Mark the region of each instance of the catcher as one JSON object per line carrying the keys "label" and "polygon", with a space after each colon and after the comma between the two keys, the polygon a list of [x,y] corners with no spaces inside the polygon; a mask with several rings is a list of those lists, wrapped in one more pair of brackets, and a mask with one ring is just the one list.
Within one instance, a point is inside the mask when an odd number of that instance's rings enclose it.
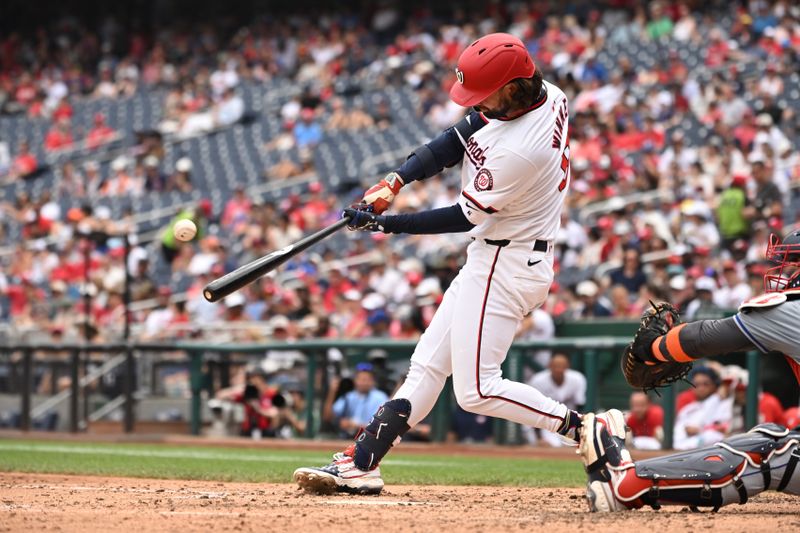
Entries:
{"label": "catcher", "polygon": [[[719,508],[734,503],[744,504],[751,497],[765,490],[775,490],[800,495],[800,427],[791,430],[775,424],[760,424],[746,434],[730,437],[709,447],[634,463],[624,447],[625,430],[588,414],[582,419],[580,452],[589,477],[587,496],[591,511],[615,511],[645,506],[678,505]],[[757,349],[764,353],[779,352],[784,354],[800,383],[800,341],[795,328],[800,321],[800,227],[786,235],[782,241],[771,234],[765,257],[776,265],[766,271],[764,278],[765,293],[744,302],[736,315],[729,318],[680,324],[677,312],[669,303],[657,305],[643,317],[641,327],[623,357],[622,366],[627,380],[634,387],[646,389],[662,386],[686,375],[694,359],[733,352]]]}

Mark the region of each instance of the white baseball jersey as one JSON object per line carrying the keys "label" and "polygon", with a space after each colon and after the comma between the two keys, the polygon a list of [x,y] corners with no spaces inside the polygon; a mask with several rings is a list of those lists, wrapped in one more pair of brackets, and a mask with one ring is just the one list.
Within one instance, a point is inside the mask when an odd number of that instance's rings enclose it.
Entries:
{"label": "white baseball jersey", "polygon": [[534,240],[553,241],[558,231],[562,206],[569,185],[569,165],[567,100],[563,92],[545,81],[546,96],[525,113],[511,120],[491,120],[464,141],[465,151],[462,169],[462,193],[459,203],[465,215],[475,226],[470,233],[475,238],[468,248],[466,262],[447,290],[429,326],[417,344],[406,379],[394,397],[408,399],[412,407],[407,423],[413,427],[429,413],[440,393],[447,377],[451,375],[456,400],[465,410],[551,431],[566,430],[571,417],[568,407],[529,385],[503,379],[501,366],[513,341],[521,320],[545,301],[553,278],[553,248],[534,247]]}
{"label": "white baseball jersey", "polygon": [[564,380],[561,384],[556,384],[552,378],[552,373],[548,368],[535,374],[530,381],[529,384],[547,396],[564,404],[571,409],[575,409],[579,406],[585,405],[586,401],[585,397],[587,385],[586,378],[578,371],[571,369],[567,369],[565,373]]}
{"label": "white baseball jersey", "polygon": [[559,227],[561,210],[569,183],[569,158],[567,97],[558,87],[545,81],[546,97],[523,115],[512,120],[491,120],[466,141],[466,150],[462,167],[462,193],[459,202],[466,216],[476,227],[471,230],[470,235],[482,238],[528,242],[538,239],[551,241],[555,239]]}

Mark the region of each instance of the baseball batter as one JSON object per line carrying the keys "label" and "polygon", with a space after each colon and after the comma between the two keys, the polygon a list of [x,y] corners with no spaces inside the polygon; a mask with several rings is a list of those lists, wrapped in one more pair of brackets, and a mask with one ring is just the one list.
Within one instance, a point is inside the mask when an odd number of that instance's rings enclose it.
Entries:
{"label": "baseball batter", "polygon": [[[559,228],[560,216],[570,179],[567,98],[559,88],[543,79],[522,42],[511,35],[499,33],[482,37],[467,47],[460,57],[450,99],[474,110],[457,124],[414,152],[399,169],[365,192],[363,204],[344,210],[352,229],[398,233],[426,234],[468,232],[472,239],[465,264],[444,295],[442,303],[416,347],[405,382],[390,401],[383,405],[345,453],[336,454],[332,463],[324,468],[299,468],[293,478],[304,489],[314,492],[341,491],[378,494],[384,485],[377,464],[402,435],[430,412],[448,376],[452,375],[456,400],[466,410],[552,431],[576,441],[581,416],[530,386],[502,378],[501,367],[521,319],[544,302],[553,279],[553,242]],[[381,215],[405,183],[430,177],[461,161],[461,197],[454,206],[411,214],[391,216]]]}
{"label": "baseball batter", "polygon": [[[800,427],[791,430],[775,424],[763,424],[755,427],[749,433],[728,438],[706,448],[634,463],[624,448],[624,430],[597,421],[591,413],[582,419],[580,451],[589,476],[587,495],[591,509],[595,511],[614,511],[645,506],[678,505],[719,508],[733,503],[744,504],[751,497],[765,490],[775,490],[800,495]],[[653,339],[648,354],[644,354],[645,364],[654,365],[673,361],[686,362],[703,357],[750,350],[783,353],[800,383],[800,339],[796,329],[800,319],[800,230],[796,229],[781,239],[772,234],[765,257],[775,264],[764,276],[765,293],[745,301],[735,316],[719,320],[703,320],[679,325]]]}

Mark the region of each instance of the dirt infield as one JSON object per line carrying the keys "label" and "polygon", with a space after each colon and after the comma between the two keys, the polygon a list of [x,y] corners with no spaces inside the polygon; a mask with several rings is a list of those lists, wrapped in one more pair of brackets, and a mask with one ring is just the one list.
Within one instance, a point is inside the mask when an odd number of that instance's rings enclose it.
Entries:
{"label": "dirt infield", "polygon": [[584,531],[656,530],[674,532],[716,528],[727,531],[788,531],[800,529],[797,498],[774,493],[763,495],[745,506],[732,506],[715,515],[689,513],[679,508],[657,512],[642,510],[610,516],[588,514],[579,489],[560,489],[418,486],[389,486],[380,497],[334,496],[309,496],[286,484],[253,484],[30,474],[2,473],[0,477],[0,531],[104,531],[148,532],[155,531],[367,531],[513,531],[545,526],[549,533]]}

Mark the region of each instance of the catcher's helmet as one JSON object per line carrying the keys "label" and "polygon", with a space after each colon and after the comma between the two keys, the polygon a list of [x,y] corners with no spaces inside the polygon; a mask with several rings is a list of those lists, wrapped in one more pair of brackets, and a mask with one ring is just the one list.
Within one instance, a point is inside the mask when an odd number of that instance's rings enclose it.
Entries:
{"label": "catcher's helmet", "polygon": [[505,33],[493,33],[480,38],[465,49],[459,58],[456,70],[457,80],[450,89],[450,98],[459,105],[469,107],[476,105],[509,82],[515,79],[532,77],[535,71],[535,65],[525,46],[519,38]]}
{"label": "catcher's helmet", "polygon": [[766,259],[778,265],[767,270],[764,276],[765,292],[781,292],[791,289],[800,288],[800,227],[785,235],[782,241],[776,234],[771,234],[766,253]]}

